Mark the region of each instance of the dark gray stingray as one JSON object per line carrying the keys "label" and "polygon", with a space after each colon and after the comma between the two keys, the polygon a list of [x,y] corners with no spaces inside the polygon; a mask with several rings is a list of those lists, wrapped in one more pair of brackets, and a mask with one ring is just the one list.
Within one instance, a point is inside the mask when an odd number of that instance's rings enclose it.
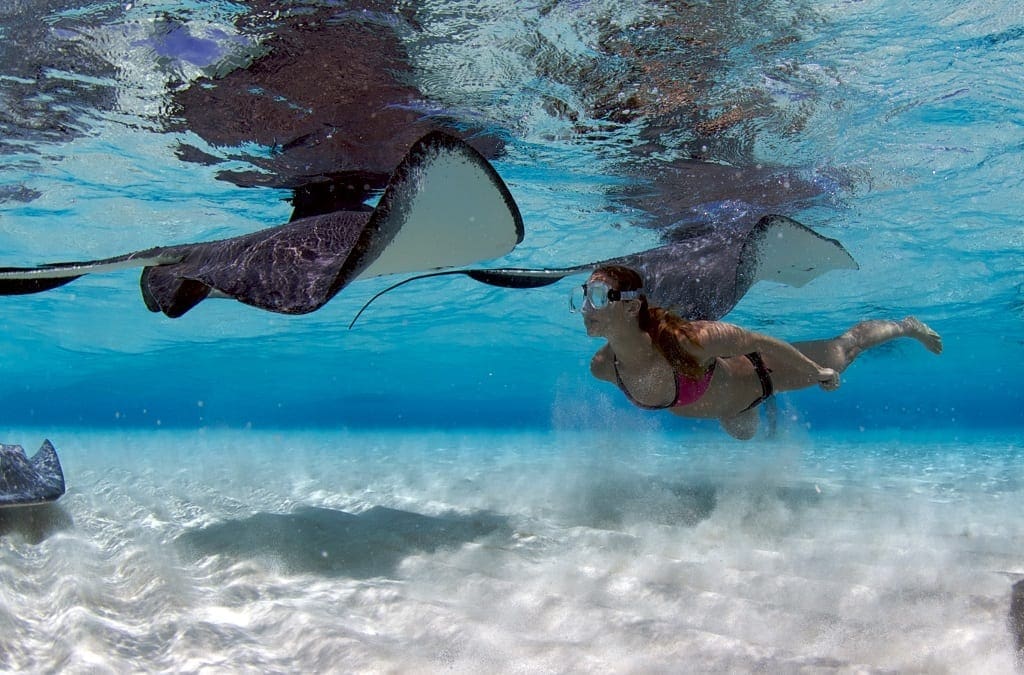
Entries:
{"label": "dark gray stingray", "polygon": [[727,314],[754,284],[760,281],[774,281],[799,288],[826,271],[837,269],[857,269],[857,263],[838,241],[821,236],[809,228],[785,216],[769,215],[752,224],[738,221],[713,228],[667,245],[625,256],[558,269],[483,269],[451,270],[416,276],[393,285],[371,298],[355,317],[353,325],[369,304],[388,291],[415,280],[444,275],[462,274],[482,283],[509,288],[531,288],[549,285],[571,275],[589,273],[601,265],[617,264],[635,269],[644,278],[644,291],[652,304],[673,310],[688,319],[715,320]]}
{"label": "dark gray stingray", "polygon": [[523,224],[518,208],[504,183],[484,157],[464,142],[435,131],[415,143],[393,174],[374,211],[341,211],[299,219],[282,226],[219,241],[154,248],[96,261],[51,264],[28,268],[0,268],[0,295],[34,293],[61,286],[85,274],[142,266],[141,289],[147,308],[177,318],[209,296],[228,297],[259,308],[287,314],[302,314],[317,310],[354,279],[472,264],[505,255],[523,240]]}
{"label": "dark gray stingray", "polygon": [[61,465],[54,447],[49,440],[44,440],[42,446],[31,459],[27,457],[23,448],[19,445],[0,444],[0,507],[23,506],[55,501],[65,493],[65,483]]}

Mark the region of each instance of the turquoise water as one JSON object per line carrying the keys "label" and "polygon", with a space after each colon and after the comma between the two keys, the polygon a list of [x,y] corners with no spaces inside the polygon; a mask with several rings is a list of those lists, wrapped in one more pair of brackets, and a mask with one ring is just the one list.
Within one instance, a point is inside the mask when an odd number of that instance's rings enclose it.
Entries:
{"label": "turquoise water", "polygon": [[[1014,2],[695,3],[678,11],[653,3],[417,3],[414,24],[393,18],[428,106],[483,122],[508,140],[495,164],[523,211],[527,237],[499,266],[564,266],[656,246],[672,221],[767,211],[786,214],[845,244],[861,269],[828,273],[802,289],[756,285],[727,319],[790,341],[830,336],[863,318],[917,315],[944,335],[941,358],[902,342],[868,354],[849,369],[838,392],[809,391],[779,397],[780,434],[741,444],[710,425],[631,409],[616,390],[591,378],[586,365],[597,347],[566,307],[572,280],[530,291],[493,290],[462,279],[437,279],[388,294],[350,331],[357,308],[393,279],[356,282],[315,314],[291,318],[214,300],[175,320],[147,312],[139,297],[137,271],[89,277],[47,294],[4,298],[0,440],[32,448],[48,436],[63,458],[69,493],[54,507],[0,523],[0,667],[17,670],[521,671],[1013,672],[1015,655],[1006,623],[1011,583],[1023,577],[1024,235],[1020,225],[1024,11]],[[238,24],[245,6],[223,3],[78,3],[54,1],[0,8],[0,266],[96,258],[157,245],[223,238],[287,221],[286,190],[237,187],[216,177],[221,168],[179,160],[180,142],[213,149],[189,130],[166,130],[167,88],[244,59],[259,40]],[[658,177],[691,154],[770,175],[758,187],[699,198],[676,214],[671,206],[702,186]],[[170,24],[218,45],[213,56],[172,41]],[[737,110],[741,121],[702,135],[698,127]],[[625,196],[646,190],[659,195],[641,206]]]}

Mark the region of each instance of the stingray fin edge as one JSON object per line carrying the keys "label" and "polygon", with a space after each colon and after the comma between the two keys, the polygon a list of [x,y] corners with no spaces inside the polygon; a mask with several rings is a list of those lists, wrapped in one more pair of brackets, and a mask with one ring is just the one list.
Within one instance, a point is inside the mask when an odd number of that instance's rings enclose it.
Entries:
{"label": "stingray fin edge", "polygon": [[[39,293],[54,289],[67,284],[85,275],[75,275],[73,276],[37,278],[0,278],[0,295],[26,295]],[[0,272],[20,272],[22,268],[0,268]]]}
{"label": "stingray fin edge", "polygon": [[40,448],[30,460],[30,464],[42,475],[47,475],[50,479],[46,484],[58,496],[63,495],[66,489],[64,476],[61,464],[55,448],[49,439],[44,439]]}
{"label": "stingray fin edge", "polygon": [[179,256],[161,248],[154,248],[105,259],[82,262],[64,262],[44,264],[34,267],[0,267],[0,295],[23,295],[43,292],[60,287],[89,274],[102,273],[147,266],[169,264],[181,261]]}
{"label": "stingray fin edge", "polygon": [[[758,281],[773,281],[797,288],[801,287],[828,271],[843,269],[858,270],[859,265],[838,239],[826,237],[790,217],[774,214],[770,214],[761,218],[750,232],[744,244],[737,273],[738,288],[743,288],[743,292]],[[788,243],[786,255],[791,256],[793,247],[800,244],[808,248],[809,257],[800,259],[780,260],[770,255],[770,245],[774,244],[771,236],[774,231],[782,239],[787,231],[797,236],[798,241]]]}

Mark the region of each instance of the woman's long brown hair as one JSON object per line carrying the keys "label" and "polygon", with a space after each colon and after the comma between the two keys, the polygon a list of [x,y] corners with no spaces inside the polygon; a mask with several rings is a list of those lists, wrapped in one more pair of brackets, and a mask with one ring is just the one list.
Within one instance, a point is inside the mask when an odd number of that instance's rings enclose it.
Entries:
{"label": "woman's long brown hair", "polygon": [[[638,296],[641,304],[638,316],[639,325],[651,338],[652,342],[673,368],[691,378],[699,378],[705,370],[700,363],[683,348],[683,344],[690,344],[700,347],[694,328],[690,322],[665,309],[649,305],[647,298],[642,293]],[[610,265],[598,268],[593,272],[592,277],[607,284],[610,289],[621,291],[643,291],[643,280],[635,270],[624,266]]]}

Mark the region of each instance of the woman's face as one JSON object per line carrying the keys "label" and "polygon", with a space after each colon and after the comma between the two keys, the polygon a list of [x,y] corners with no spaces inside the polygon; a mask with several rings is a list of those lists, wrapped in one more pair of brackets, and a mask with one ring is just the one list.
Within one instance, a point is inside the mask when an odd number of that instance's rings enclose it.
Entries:
{"label": "woman's face", "polygon": [[635,317],[628,312],[627,303],[623,301],[622,295],[602,278],[592,276],[582,288],[582,298],[580,305],[585,327],[588,335],[594,337],[606,337],[618,327],[636,321]]}

